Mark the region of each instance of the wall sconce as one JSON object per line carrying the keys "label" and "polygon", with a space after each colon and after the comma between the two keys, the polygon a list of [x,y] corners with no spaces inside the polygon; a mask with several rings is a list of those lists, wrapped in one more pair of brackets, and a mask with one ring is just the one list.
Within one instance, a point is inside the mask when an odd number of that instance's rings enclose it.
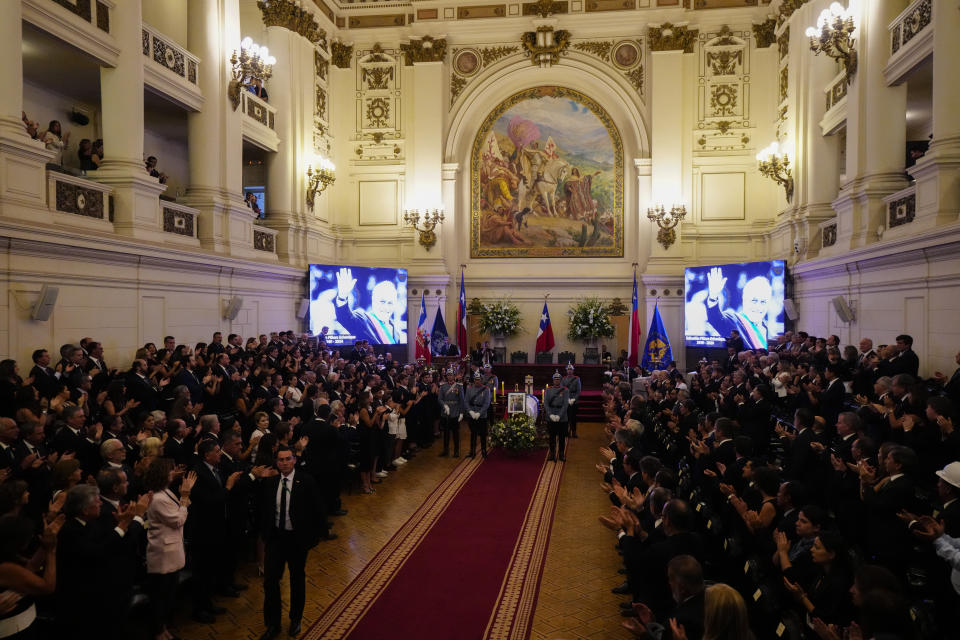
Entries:
{"label": "wall sconce", "polygon": [[780,153],[778,142],[774,142],[759,152],[756,157],[761,175],[770,178],[784,187],[786,197],[788,201],[792,201],[794,189],[794,180],[789,165],[789,158],[786,152]]}
{"label": "wall sconce", "polygon": [[424,210],[423,215],[423,219],[421,223],[421,212],[417,209],[411,209],[409,210],[404,210],[404,223],[418,231],[419,235],[419,244],[429,251],[430,248],[435,245],[437,238],[434,229],[444,221],[443,209]]}
{"label": "wall sconce", "polygon": [[554,30],[552,26],[546,25],[540,25],[535,32],[525,32],[522,36],[522,44],[533,64],[543,68],[549,67],[558,62],[561,54],[566,50],[569,45],[570,33],[565,30]]}
{"label": "wall sconce", "polygon": [[684,205],[674,205],[668,212],[661,204],[648,209],[647,214],[648,219],[656,223],[659,228],[657,239],[664,249],[668,249],[676,240],[676,235],[675,228],[686,216],[687,212]]}
{"label": "wall sconce", "polygon": [[848,85],[857,71],[857,55],[851,35],[855,30],[853,17],[839,2],[833,2],[828,9],[823,10],[818,18],[816,27],[808,27],[805,33],[810,39],[810,48],[816,54],[824,53],[830,57],[840,62],[845,72]]}
{"label": "wall sconce", "polygon": [[309,165],[306,172],[307,184],[306,202],[309,208],[313,208],[316,196],[326,190],[326,188],[335,182],[335,165],[328,159],[318,155],[314,164]]}
{"label": "wall sconce", "polygon": [[233,76],[228,86],[228,96],[235,111],[240,103],[240,93],[246,81],[251,80],[259,80],[264,83],[272,74],[272,69],[276,61],[275,57],[269,55],[268,47],[263,47],[253,42],[250,37],[245,37],[241,42],[239,54],[235,49],[230,59]]}

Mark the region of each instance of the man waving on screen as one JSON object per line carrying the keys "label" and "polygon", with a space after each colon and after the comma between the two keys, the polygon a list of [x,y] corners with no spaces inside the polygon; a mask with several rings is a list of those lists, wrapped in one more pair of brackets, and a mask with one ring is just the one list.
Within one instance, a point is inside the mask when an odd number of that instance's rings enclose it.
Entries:
{"label": "man waving on screen", "polygon": [[707,275],[708,285],[708,295],[705,303],[708,321],[720,335],[729,335],[731,330],[737,330],[743,338],[746,347],[750,349],[767,349],[768,345],[767,311],[772,293],[772,288],[768,278],[761,276],[757,276],[747,281],[742,290],[742,312],[721,308],[721,295],[727,281],[720,267],[713,267]]}
{"label": "man waving on screen", "polygon": [[397,303],[397,289],[393,282],[386,280],[379,282],[373,287],[370,310],[350,309],[349,300],[357,281],[353,278],[351,269],[344,267],[337,272],[337,293],[334,300],[335,316],[338,323],[357,340],[365,339],[374,344],[397,344],[401,342],[402,331],[395,325],[394,314]]}

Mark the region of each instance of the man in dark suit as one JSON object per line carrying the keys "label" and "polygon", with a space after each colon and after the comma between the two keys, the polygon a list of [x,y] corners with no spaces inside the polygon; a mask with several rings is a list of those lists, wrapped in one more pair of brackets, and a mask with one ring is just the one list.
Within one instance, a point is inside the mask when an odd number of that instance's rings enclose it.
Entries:
{"label": "man in dark suit", "polygon": [[260,640],[270,640],[280,634],[281,612],[280,583],[285,567],[289,567],[290,577],[289,635],[294,638],[300,633],[302,616],[305,603],[305,564],[308,551],[321,540],[335,539],[336,535],[328,532],[323,499],[314,479],[307,473],[296,470],[296,457],[288,446],[279,446],[275,460],[279,475],[267,479],[263,484],[259,507],[263,538],[265,542],[264,585],[264,619],[266,630]]}
{"label": "man in dark suit", "polygon": [[30,376],[33,380],[33,386],[39,391],[41,398],[51,398],[56,392],[56,388],[59,382],[57,373],[49,367],[51,359],[49,352],[43,348],[33,351],[32,358],[35,366],[30,370]]}
{"label": "man in dark suit", "polygon": [[63,409],[62,416],[66,425],[57,431],[50,444],[51,448],[61,455],[70,452],[79,453],[84,447],[84,427],[86,418],[81,407],[73,406],[68,406]]}
{"label": "man in dark suit", "polygon": [[341,479],[346,472],[348,459],[348,446],[337,428],[330,424],[330,405],[324,404],[319,407],[316,419],[304,426],[301,435],[309,437],[309,442],[304,452],[305,463],[301,466],[308,471],[316,481],[324,498],[327,513],[340,516],[347,514],[346,510],[342,509],[340,497]]}
{"label": "man in dark suit", "polygon": [[647,628],[654,619],[652,611],[645,605],[635,607],[640,615],[639,619],[624,624],[643,640],[674,640],[669,620],[673,619],[684,630],[687,640],[701,640],[704,629],[705,603],[705,589],[702,568],[699,562],[692,556],[684,554],[675,557],[667,564],[667,577],[674,603],[673,608],[659,619],[658,623],[663,629],[662,635],[656,636]]}
{"label": "man in dark suit", "polygon": [[916,453],[907,447],[895,446],[889,450],[885,459],[879,461],[887,475],[877,482],[869,475],[861,475],[861,498],[867,514],[866,547],[879,561],[892,569],[906,569],[906,555],[902,552],[912,543],[909,531],[899,520],[897,514],[902,511],[915,512],[915,484],[907,474],[917,465]]}
{"label": "man in dark suit", "polygon": [[195,591],[193,602],[193,616],[197,621],[209,624],[215,622],[215,616],[227,612],[224,608],[214,605],[212,599],[218,576],[223,574],[223,543],[227,530],[226,504],[227,492],[240,476],[239,471],[228,478],[223,478],[218,469],[222,453],[218,441],[210,439],[201,441],[198,448],[199,461],[196,466],[197,480],[192,490],[186,526],[190,545],[194,573]]}
{"label": "man in dark suit", "polygon": [[919,365],[919,360],[916,354],[912,349],[913,340],[912,336],[905,334],[901,334],[896,337],[896,341],[895,354],[880,363],[881,372],[885,375],[892,376],[905,373],[917,378]]}
{"label": "man in dark suit", "polygon": [[140,402],[138,408],[140,412],[147,413],[157,409],[160,399],[160,394],[151,381],[147,376],[147,364],[145,360],[137,359],[133,363],[125,379],[126,392],[129,397]]}
{"label": "man in dark suit", "polygon": [[181,367],[174,378],[174,386],[186,386],[190,394],[191,402],[195,404],[202,402],[204,385],[194,372],[196,364],[194,356],[187,356],[180,359]]}
{"label": "man in dark suit", "polygon": [[840,369],[838,365],[832,363],[827,365],[824,371],[824,377],[827,381],[827,385],[823,390],[816,394],[816,403],[819,409],[818,413],[823,416],[828,425],[833,425],[836,421],[839,414],[843,406],[843,402],[845,394],[845,388],[840,377]]}
{"label": "man in dark suit", "polygon": [[[943,388],[943,392],[954,404],[954,406],[960,406],[960,366],[948,377],[940,371],[935,372],[933,378],[935,382]],[[956,363],[960,365],[960,351],[955,356]],[[32,371],[30,375],[35,375]]]}

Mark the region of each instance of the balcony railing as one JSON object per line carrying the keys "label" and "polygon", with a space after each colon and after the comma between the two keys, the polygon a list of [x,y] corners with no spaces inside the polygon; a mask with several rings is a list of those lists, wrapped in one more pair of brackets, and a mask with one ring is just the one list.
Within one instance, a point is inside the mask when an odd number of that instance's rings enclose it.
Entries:
{"label": "balcony railing", "polygon": [[254,249],[260,251],[274,253],[276,252],[276,241],[277,231],[260,225],[255,225],[253,229],[253,239]]}
{"label": "balcony railing", "polygon": [[903,76],[932,52],[933,43],[932,0],[915,0],[888,25],[890,36],[890,57],[884,73],[887,84],[895,84],[902,81]]}
{"label": "balcony railing", "polygon": [[847,77],[845,71],[840,71],[824,89],[826,104],[826,110],[820,125],[825,136],[831,134],[842,125],[846,118]]}
{"label": "balcony railing", "polygon": [[277,151],[279,140],[276,131],[276,108],[272,106],[249,91],[241,89],[241,109],[244,115],[242,122],[242,135],[250,142],[268,151]]}
{"label": "balcony railing", "polygon": [[[28,22],[58,39],[70,44],[96,59],[101,65],[113,67],[118,64],[120,50],[113,35],[112,12],[116,0],[22,0],[23,20]],[[8,0],[8,2],[20,2],[21,0]]]}
{"label": "balcony railing", "polygon": [[[47,207],[54,213],[55,219],[72,225],[91,226],[112,231],[110,204],[111,187],[83,178],[55,171],[47,171]],[[64,216],[57,216],[57,214],[67,214]]]}
{"label": "balcony railing", "polygon": [[914,220],[916,212],[916,186],[915,184],[883,198],[887,208],[887,228],[890,229],[912,222]]}
{"label": "balcony railing", "polygon": [[50,0],[54,3],[66,9],[105,32],[110,34],[110,13],[113,3],[100,0]]}
{"label": "balcony railing", "polygon": [[147,24],[142,24],[142,52],[144,56],[144,79],[147,84],[190,109],[198,110],[202,107],[203,99],[198,83],[200,59],[185,48]]}
{"label": "balcony railing", "polygon": [[197,228],[200,211],[184,205],[164,200],[159,200],[162,211],[162,224],[164,232],[185,238],[197,239]]}

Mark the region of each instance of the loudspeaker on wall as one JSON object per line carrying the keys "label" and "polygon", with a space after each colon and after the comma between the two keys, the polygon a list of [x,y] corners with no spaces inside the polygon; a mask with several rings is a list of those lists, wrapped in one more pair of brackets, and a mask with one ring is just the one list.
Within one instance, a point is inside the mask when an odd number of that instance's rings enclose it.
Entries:
{"label": "loudspeaker on wall", "polygon": [[837,314],[842,321],[846,323],[854,322],[855,318],[855,313],[843,296],[838,296],[832,299],[832,302]]}
{"label": "loudspeaker on wall", "polygon": [[309,302],[310,302],[308,298],[302,298],[298,306],[296,317],[301,320],[307,316],[309,309]]}
{"label": "loudspeaker on wall", "polygon": [[227,320],[234,320],[238,314],[242,306],[243,301],[242,297],[235,296],[227,301],[223,314],[223,318]]}
{"label": "loudspeaker on wall", "polygon": [[32,320],[45,321],[49,319],[54,309],[58,295],[59,287],[50,286],[46,284],[42,286],[38,299],[31,310],[30,316]]}
{"label": "loudspeaker on wall", "polygon": [[792,321],[796,321],[799,317],[799,313],[797,309],[795,304],[792,299],[784,299],[784,307],[785,315]]}

